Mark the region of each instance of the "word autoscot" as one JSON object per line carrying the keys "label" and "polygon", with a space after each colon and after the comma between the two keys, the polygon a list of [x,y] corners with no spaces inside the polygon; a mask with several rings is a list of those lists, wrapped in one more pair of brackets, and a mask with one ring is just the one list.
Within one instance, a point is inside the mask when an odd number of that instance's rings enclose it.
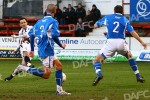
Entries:
{"label": "word autoscot", "polygon": [[88,39],[74,40],[70,39],[66,39],[64,40],[59,40],[63,43],[68,44],[102,44],[106,43],[106,40],[96,40]]}

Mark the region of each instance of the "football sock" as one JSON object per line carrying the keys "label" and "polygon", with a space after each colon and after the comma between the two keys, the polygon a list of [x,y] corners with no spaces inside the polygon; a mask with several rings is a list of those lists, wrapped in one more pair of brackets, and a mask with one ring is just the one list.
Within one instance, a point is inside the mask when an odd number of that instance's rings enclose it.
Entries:
{"label": "football sock", "polygon": [[[42,77],[44,73],[44,71],[36,68],[31,68],[26,66],[20,65],[14,70],[14,71],[12,75],[13,76],[17,75],[18,74],[23,71],[25,71],[31,74]],[[17,68],[20,67],[19,69]]]}
{"label": "football sock", "polygon": [[13,77],[17,75],[23,71],[19,71],[15,73],[10,74],[13,76]]}
{"label": "football sock", "polygon": [[94,62],[94,68],[97,75],[98,76],[102,76],[101,67],[101,66],[100,62]]}
{"label": "football sock", "polygon": [[139,72],[138,67],[134,59],[132,58],[133,59],[129,59],[129,63],[137,78],[141,77],[140,76]]}
{"label": "football sock", "polygon": [[19,66],[23,66],[22,65],[18,65],[12,74],[13,78],[16,74],[17,75],[23,71],[18,71],[17,67],[18,69]]}
{"label": "football sock", "polygon": [[56,84],[60,86],[62,86],[62,70],[56,70],[55,74],[56,80]]}
{"label": "football sock", "polygon": [[29,57],[28,56],[24,56],[24,60],[27,64],[28,67],[31,66],[31,61]]}
{"label": "football sock", "polygon": [[27,71],[27,72],[36,76],[42,77],[44,73],[44,71],[36,68],[29,68]]}

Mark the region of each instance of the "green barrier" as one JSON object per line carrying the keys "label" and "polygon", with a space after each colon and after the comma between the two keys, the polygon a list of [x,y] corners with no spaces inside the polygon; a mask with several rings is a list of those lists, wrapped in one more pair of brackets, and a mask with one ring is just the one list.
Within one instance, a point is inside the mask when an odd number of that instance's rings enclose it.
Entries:
{"label": "green barrier", "polygon": [[39,56],[35,56],[31,59],[34,60],[39,60]]}
{"label": "green barrier", "polygon": [[[57,56],[59,60],[93,60],[95,57],[96,56]],[[128,61],[128,59],[127,59],[123,56],[114,56],[110,58],[108,58],[104,61]],[[34,56],[32,60],[37,60],[40,58],[38,56]],[[137,59],[137,57],[134,57],[134,59]]]}

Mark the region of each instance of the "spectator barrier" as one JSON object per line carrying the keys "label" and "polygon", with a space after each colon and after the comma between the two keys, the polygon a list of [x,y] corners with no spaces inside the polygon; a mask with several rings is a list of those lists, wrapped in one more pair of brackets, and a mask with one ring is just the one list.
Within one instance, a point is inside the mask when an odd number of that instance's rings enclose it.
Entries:
{"label": "spectator barrier", "polygon": [[[61,60],[92,60],[97,54],[106,42],[106,38],[94,37],[87,38],[87,37],[67,37],[60,37],[60,41],[66,43],[67,46],[64,50],[59,47],[59,46],[55,44],[55,55]],[[126,40],[129,44],[129,48],[130,48],[134,58],[138,61],[150,61],[150,38],[148,37],[142,37],[142,38],[148,45],[148,46],[147,50],[143,50],[143,48],[141,44],[135,39],[132,37],[128,38]],[[17,54],[13,54],[12,51],[13,50],[17,48],[19,39],[14,39],[11,37],[0,37],[0,59],[4,59],[8,58],[15,59],[21,58],[21,57],[18,51]],[[115,54],[112,58],[108,58],[107,61],[114,61],[112,60],[119,61],[127,61],[127,59],[121,55]],[[32,59],[37,60],[38,58],[37,49],[35,46],[35,57]]]}

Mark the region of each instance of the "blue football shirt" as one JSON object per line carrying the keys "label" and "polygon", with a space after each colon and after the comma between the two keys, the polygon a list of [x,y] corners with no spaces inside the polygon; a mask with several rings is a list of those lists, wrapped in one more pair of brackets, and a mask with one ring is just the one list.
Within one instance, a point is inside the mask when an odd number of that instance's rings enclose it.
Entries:
{"label": "blue football shirt", "polygon": [[121,14],[117,13],[115,14],[111,14],[104,17],[96,22],[95,24],[99,27],[103,25],[106,25],[107,29],[107,39],[113,39],[120,38],[125,39],[125,31],[129,32],[133,32],[134,30],[129,21],[126,17]]}
{"label": "blue football shirt", "polygon": [[[38,40],[37,45],[38,49],[38,53],[41,58],[44,58],[48,56],[54,56],[54,42],[53,38],[61,36],[60,35],[58,28],[58,21],[53,18],[52,16],[48,15],[38,21],[33,27],[28,34],[29,34],[30,38],[34,36],[35,38],[36,36]],[[32,48],[34,44],[35,43],[31,43],[31,50]],[[31,39],[32,41],[34,40],[32,39]]]}

